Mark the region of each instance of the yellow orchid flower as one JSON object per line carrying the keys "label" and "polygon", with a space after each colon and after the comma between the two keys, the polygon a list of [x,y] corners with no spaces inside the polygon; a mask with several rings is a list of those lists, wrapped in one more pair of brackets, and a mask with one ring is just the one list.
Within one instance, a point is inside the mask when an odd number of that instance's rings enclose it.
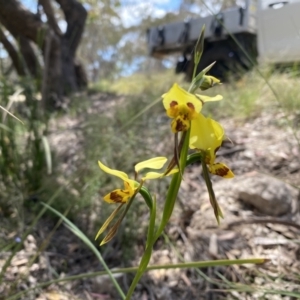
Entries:
{"label": "yellow orchid flower", "polygon": [[196,118],[198,114],[202,108],[202,102],[194,95],[186,91],[176,84],[174,84],[168,92],[162,95],[164,107],[168,116],[173,119],[171,125],[172,131],[175,133],[182,131],[187,131],[190,127],[190,121]]}
{"label": "yellow orchid flower", "polygon": [[101,169],[105,172],[114,176],[118,177],[124,181],[124,189],[117,189],[104,196],[104,200],[109,203],[127,203],[127,202],[134,194],[135,189],[138,187],[138,183],[136,181],[129,179],[127,174],[121,171],[111,169],[99,161],[98,160],[98,164]]}
{"label": "yellow orchid flower", "polygon": [[[101,161],[98,161],[98,165],[103,171],[107,173],[115,176],[123,180],[124,184],[124,189],[117,189],[109,193],[103,198],[106,202],[111,203],[127,203],[132,196],[133,196],[140,185],[137,181],[130,179],[126,173],[117,170],[111,169],[103,164]],[[143,169],[149,168],[152,169],[160,169],[164,166],[167,161],[167,157],[157,157],[141,162],[135,165],[135,170],[136,174]],[[148,172],[142,179],[142,185],[145,180],[150,179],[154,179],[158,178],[163,177],[164,173]],[[177,172],[178,170],[174,169],[170,174]]]}
{"label": "yellow orchid flower", "polygon": [[202,114],[198,114],[198,117],[192,121],[190,139],[190,149],[196,149],[203,153],[204,158],[206,163],[209,167],[210,173],[220,176],[224,178],[230,178],[235,177],[233,173],[225,164],[221,163],[215,163],[216,153],[220,147],[222,143],[224,136],[224,130],[220,124],[214,120],[206,117]]}

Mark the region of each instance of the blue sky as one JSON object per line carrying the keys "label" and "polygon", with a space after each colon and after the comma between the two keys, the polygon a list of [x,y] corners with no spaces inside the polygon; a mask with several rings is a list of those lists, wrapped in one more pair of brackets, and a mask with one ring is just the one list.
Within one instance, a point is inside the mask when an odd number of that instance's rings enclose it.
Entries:
{"label": "blue sky", "polygon": [[[153,5],[153,7],[159,10],[171,11],[178,10],[181,3],[181,0],[148,0],[144,1],[136,0],[121,0],[121,5],[126,8],[130,6],[131,7],[136,6],[142,4]],[[36,6],[37,0],[20,0],[23,4],[23,5],[32,10],[36,10]]]}
{"label": "blue sky", "polygon": [[169,0],[164,2],[162,1],[164,3],[158,3],[156,4],[158,8],[164,9],[167,10],[174,10],[174,9],[178,10],[180,6],[181,2],[181,0]]}
{"label": "blue sky", "polygon": [[[117,10],[120,16],[124,26],[138,25],[139,21],[143,15],[151,15],[158,18],[163,17],[166,13],[171,12],[177,12],[179,9],[182,0],[142,0],[144,1],[138,0],[121,0],[121,7]],[[20,0],[23,5],[32,11],[36,13],[37,5],[37,0]],[[99,3],[102,1],[98,1]]]}

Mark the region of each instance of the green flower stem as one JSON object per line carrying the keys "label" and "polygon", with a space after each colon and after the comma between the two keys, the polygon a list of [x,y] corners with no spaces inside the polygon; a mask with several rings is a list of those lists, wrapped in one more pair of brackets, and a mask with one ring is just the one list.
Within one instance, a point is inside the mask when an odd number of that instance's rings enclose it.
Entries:
{"label": "green flower stem", "polygon": [[[268,259],[260,258],[252,258],[250,259],[244,259],[226,260],[200,261],[196,262],[172,264],[160,265],[154,265],[146,267],[146,271],[156,270],[163,269],[168,269],[181,268],[179,269],[188,268],[204,268],[216,266],[228,266],[232,265],[255,264],[260,264],[265,263]],[[20,299],[22,295],[26,294],[30,291],[48,286],[56,283],[65,282],[82,279],[90,278],[98,276],[107,275],[107,271],[100,271],[94,272],[81,274],[62,278],[55,279],[50,281],[44,282],[20,292],[7,298],[9,300]],[[119,274],[132,273],[137,271],[139,267],[130,267],[126,268],[121,268],[109,270],[113,274]]]}
{"label": "green flower stem", "polygon": [[139,192],[144,199],[146,203],[150,210],[151,212],[153,209],[153,200],[149,191],[146,187],[142,186],[139,191]]}
{"label": "green flower stem", "polygon": [[156,199],[154,196],[153,206],[152,210],[150,212],[150,220],[148,230],[147,238],[146,249],[153,238],[154,236],[155,225],[156,215]]}
{"label": "green flower stem", "polygon": [[[163,231],[169,220],[172,214],[182,179],[181,173],[177,172],[179,173],[174,174],[171,181],[170,186],[168,190],[164,207],[162,219],[159,227],[156,233],[154,240],[154,242],[157,240]],[[180,168],[183,174],[186,166],[187,157],[189,146],[190,132],[190,128],[186,133],[185,139],[181,150],[180,157]]]}
{"label": "green flower stem", "polygon": [[155,224],[156,214],[156,199],[155,197],[153,202],[153,200],[150,193],[148,189],[144,187],[141,187],[140,191],[139,189],[139,192],[144,199],[146,203],[149,208],[150,212],[150,220],[148,229],[147,238],[146,248],[147,248],[154,235]]}
{"label": "green flower stem", "polygon": [[186,163],[187,166],[194,163],[199,162],[201,162],[202,157],[200,152],[195,152],[197,153],[194,153],[190,155],[188,155]]}
{"label": "green flower stem", "polygon": [[[162,219],[158,229],[153,237],[148,235],[147,246],[145,251],[141,259],[139,267],[137,272],[127,293],[126,300],[130,300],[133,293],[137,284],[146,270],[152,254],[153,246],[156,241],[160,236],[168,222],[172,214],[174,208],[175,202],[177,198],[178,192],[182,179],[180,172],[174,174],[172,178],[170,186],[168,190],[164,207]],[[180,156],[180,168],[183,173],[186,165],[186,163],[189,145],[190,128],[186,133]]]}

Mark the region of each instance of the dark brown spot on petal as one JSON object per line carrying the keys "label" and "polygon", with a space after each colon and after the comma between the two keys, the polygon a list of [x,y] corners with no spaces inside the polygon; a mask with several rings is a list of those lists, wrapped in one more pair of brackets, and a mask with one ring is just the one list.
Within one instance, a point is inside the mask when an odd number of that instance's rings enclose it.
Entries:
{"label": "dark brown spot on petal", "polygon": [[228,168],[224,166],[221,168],[216,169],[216,175],[223,177],[225,177],[229,172],[229,168]]}
{"label": "dark brown spot on petal", "polygon": [[115,202],[118,203],[122,203],[123,201],[124,203],[123,198],[118,192],[111,192],[110,195],[110,199]]}
{"label": "dark brown spot on petal", "polygon": [[178,102],[174,100],[170,103],[170,106],[171,108],[179,104],[178,103]]}
{"label": "dark brown spot on petal", "polygon": [[188,120],[189,118],[188,114],[183,114],[182,116],[183,120]]}
{"label": "dark brown spot on petal", "polygon": [[181,131],[185,131],[186,129],[186,125],[180,120],[182,119],[177,119],[176,122],[176,130],[177,132]]}
{"label": "dark brown spot on petal", "polygon": [[193,104],[189,102],[188,101],[187,105],[190,109],[195,110],[195,108]]}

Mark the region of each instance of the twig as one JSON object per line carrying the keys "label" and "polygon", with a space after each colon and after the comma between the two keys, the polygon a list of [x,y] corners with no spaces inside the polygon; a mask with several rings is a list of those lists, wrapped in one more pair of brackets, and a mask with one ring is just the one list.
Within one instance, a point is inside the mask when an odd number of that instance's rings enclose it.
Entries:
{"label": "twig", "polygon": [[265,224],[269,223],[285,225],[286,226],[293,227],[299,230],[300,230],[300,224],[294,223],[296,222],[281,219],[275,218],[255,218],[251,219],[243,219],[239,220],[226,224],[225,223],[225,228],[229,228],[246,224]]}

